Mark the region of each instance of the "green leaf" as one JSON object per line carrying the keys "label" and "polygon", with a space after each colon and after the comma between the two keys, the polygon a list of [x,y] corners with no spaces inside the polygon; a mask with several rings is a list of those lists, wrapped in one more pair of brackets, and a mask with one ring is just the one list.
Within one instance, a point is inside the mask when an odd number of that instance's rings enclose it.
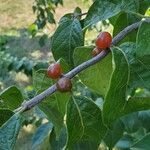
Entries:
{"label": "green leaf", "polygon": [[110,127],[110,126],[112,123],[114,121],[122,115],[123,113],[124,106],[126,102],[126,91],[129,78],[129,66],[126,58],[124,54],[120,49],[116,48],[115,47],[112,51],[113,55],[113,72],[111,78],[109,89],[105,98],[105,101],[103,107],[103,119],[105,124]]}
{"label": "green leaf", "polygon": [[149,83],[150,79],[150,58],[149,60],[150,55],[148,56],[144,56],[140,58],[137,58],[132,64],[132,69],[130,81],[132,83],[130,83],[133,89],[134,88],[138,87],[150,89],[150,81]]}
{"label": "green leaf", "polygon": [[0,127],[12,116],[13,116],[14,113],[10,110],[8,109],[0,109]]}
{"label": "green leaf", "polygon": [[150,89],[150,61],[149,56],[150,56],[149,54],[145,56],[137,57],[135,56],[137,52],[136,46],[135,43],[128,42],[130,43],[125,43],[121,45],[120,46],[120,47],[125,53],[127,57],[130,64],[130,78],[129,85],[130,89],[134,89],[138,87]]}
{"label": "green leaf", "polygon": [[85,20],[85,24],[84,26],[86,27],[96,23],[99,21],[105,20],[114,16],[118,14],[119,12],[124,11],[131,11],[135,12],[138,11],[139,7],[139,0],[137,0],[135,3],[135,0],[118,0],[114,1],[106,0],[96,0],[90,8],[88,12],[87,16]]}
{"label": "green leaf", "polygon": [[[53,3],[57,6],[59,4],[63,5],[63,0],[52,0],[51,3]],[[49,2],[49,1],[48,0],[48,2]]]}
{"label": "green leaf", "polygon": [[106,127],[103,125],[101,115],[101,111],[99,107],[91,100],[85,97],[78,96],[80,97],[72,97],[69,102],[67,106],[67,116],[66,121],[68,136],[67,144],[66,148],[71,148],[73,144],[74,144],[80,141],[85,140],[92,141],[96,143],[96,144],[100,143],[101,139],[104,135],[106,131]]}
{"label": "green leaf", "polygon": [[108,1],[98,0],[96,0],[90,8],[88,12],[87,16],[85,20],[85,25],[83,26],[87,27],[85,26],[89,26],[98,22],[98,21],[105,20],[113,16],[114,16],[120,12],[120,6]]}
{"label": "green leaf", "polygon": [[34,24],[31,24],[28,28],[28,32],[34,37],[38,31],[38,29],[37,25],[33,23]]}
{"label": "green leaf", "polygon": [[138,131],[141,126],[141,121],[140,121],[138,116],[138,112],[134,112],[136,113],[132,113],[128,115],[126,115],[122,117],[121,117],[120,121],[121,120],[125,127],[125,132],[129,133],[133,133]]}
{"label": "green leaf", "polygon": [[124,108],[124,111],[125,115],[126,113],[130,113],[138,111],[146,110],[150,109],[150,97],[132,97],[130,98],[129,98]]}
{"label": "green leaf", "polygon": [[99,146],[100,145],[90,141],[80,141],[82,142],[78,142],[77,144],[74,144],[72,150],[97,150],[97,149]]}
{"label": "green leaf", "polygon": [[81,8],[77,7],[74,9],[74,14],[78,14],[78,15],[82,14],[82,12]]}
{"label": "green leaf", "polygon": [[[139,6],[138,13],[133,13],[133,15],[131,11],[131,13],[121,12],[115,16],[111,18],[110,17],[110,22],[113,24],[114,28],[113,34],[114,36],[116,35],[124,29],[125,27],[130,25],[136,22],[141,20],[141,17],[139,17],[139,14],[143,14],[144,15],[147,9],[150,5],[150,1],[149,3],[147,0],[143,0],[138,2],[140,3]],[[130,33],[121,41],[122,43],[126,41],[130,41],[135,42],[136,40],[137,30],[135,30]]]}
{"label": "green leaf", "polygon": [[[130,89],[133,89],[139,87],[144,88],[148,88],[149,90],[150,84],[150,66],[149,68],[150,64],[149,54],[146,56],[145,56],[138,58],[135,55],[137,51],[135,43],[128,42],[121,45],[120,47],[125,53],[127,58],[130,65],[130,79],[128,84],[129,84]],[[126,103],[126,104],[124,107],[124,114],[132,113],[133,112],[142,110],[146,110],[150,108],[149,101],[150,101],[150,97],[139,97],[135,96],[137,97],[130,97]],[[131,92],[130,90],[130,92],[129,95]]]}
{"label": "green leaf", "polygon": [[140,111],[138,114],[139,119],[141,122],[143,127],[147,129],[149,132],[150,130],[150,110],[146,110],[148,111]]}
{"label": "green leaf", "polygon": [[[118,47],[125,53],[125,54],[127,58],[130,65],[134,62],[136,50],[136,46],[135,43],[131,42],[126,42],[122,44]],[[132,72],[131,65],[130,67],[130,68]]]}
{"label": "green leaf", "polygon": [[74,9],[74,14],[73,12],[74,17],[75,17],[79,20],[81,20],[81,16],[82,12],[81,8],[77,7]]}
{"label": "green leaf", "polygon": [[143,22],[140,27],[139,29],[137,38],[136,43],[136,57],[139,58],[140,58],[144,56],[150,55],[150,25],[149,23]]}
{"label": "green leaf", "polygon": [[120,141],[119,139],[119,141],[116,145],[117,148],[122,149],[129,149],[133,143],[133,138],[131,136],[127,135],[126,134],[123,138],[122,137]]}
{"label": "green leaf", "polygon": [[[59,136],[61,128],[62,128],[64,124],[63,120],[63,116],[59,111],[57,107],[56,101],[55,98],[52,97],[51,100],[49,97],[49,101],[48,99],[43,101],[39,106],[39,108],[46,114],[48,118],[54,125],[57,136]],[[49,102],[50,99],[51,102]],[[62,99],[63,101],[63,98]]]}
{"label": "green leaf", "polygon": [[[32,141],[32,149],[36,149],[41,146],[45,142],[48,137],[49,139],[49,134],[51,133],[53,126],[51,123],[44,123],[46,124],[42,124],[37,130],[33,136]],[[47,144],[48,146],[48,143]]]}
{"label": "green leaf", "polygon": [[150,1],[148,0],[141,0],[140,3],[139,13],[144,15],[149,7],[150,7]]}
{"label": "green leaf", "polygon": [[150,133],[147,134],[147,135],[142,138],[142,139],[138,141],[133,145],[132,145],[130,149],[133,150],[148,150],[150,147]]}
{"label": "green leaf", "polygon": [[47,18],[48,22],[52,24],[56,22],[55,21],[53,13],[48,9],[47,10]]}
{"label": "green leaf", "polygon": [[104,140],[105,144],[110,148],[112,149],[119,140],[123,135],[124,130],[124,126],[123,122],[119,119],[113,123],[112,128],[113,129],[108,129],[106,134],[103,140]]}
{"label": "green leaf", "polygon": [[[55,92],[53,95],[49,96],[43,101],[39,104],[39,108],[47,115],[49,120],[53,123],[57,132],[57,134],[59,134],[61,127],[62,129],[63,123],[63,118],[65,114],[66,106],[67,103],[69,99],[69,93],[65,93]],[[46,72],[46,70],[39,70],[35,72],[33,72],[33,85],[37,92],[37,93],[41,93],[42,92],[51,86],[54,82],[55,81],[47,77]]]}
{"label": "green leaf", "polygon": [[10,87],[9,87],[1,93],[0,94],[0,98],[2,101],[3,106],[0,106],[1,107],[7,108],[11,110],[13,110],[19,107],[23,101],[23,97],[21,92],[16,86],[12,86]]}
{"label": "green leaf", "polygon": [[63,74],[65,74],[71,70],[71,69],[67,63],[63,58],[60,58],[59,61],[61,65]]}
{"label": "green leaf", "polygon": [[[67,132],[65,127],[63,128],[62,128],[59,138],[56,138],[56,136],[54,130],[52,130],[52,132],[50,134],[50,139],[51,149],[58,150],[63,149],[66,143],[67,137]],[[100,145],[95,143],[96,142],[86,141],[81,141],[77,143],[72,146],[72,150],[82,150],[84,149],[89,150],[98,149],[96,148]]]}
{"label": "green leaf", "polygon": [[74,19],[73,18],[73,14],[72,13],[68,13],[66,14],[60,18],[60,19],[58,23],[59,23],[59,25],[64,23],[68,20]]}
{"label": "green leaf", "polygon": [[[124,12],[123,12],[116,16],[117,18],[114,24],[113,23],[114,28],[113,32],[113,36],[115,36],[120,32],[126,27],[138,21],[138,19],[134,16],[130,14],[128,14]],[[130,41],[135,42],[136,40],[137,30],[133,30],[132,32],[127,35],[124,39],[120,41],[122,43],[128,41]]]}
{"label": "green leaf", "polygon": [[12,150],[15,144],[21,125],[22,121],[20,114],[16,114],[12,116],[0,129],[0,149],[3,150]]}
{"label": "green leaf", "polygon": [[58,150],[63,149],[66,143],[67,137],[66,127],[64,127],[61,129],[60,136],[57,138],[55,133],[53,129],[50,135],[50,141],[51,149],[54,150]]}
{"label": "green leaf", "polygon": [[79,21],[77,20],[79,19],[74,19],[72,20],[68,18],[66,18],[59,26],[54,34],[52,38],[51,49],[54,56],[55,60],[57,60],[62,57],[62,58],[66,60],[70,66],[73,66],[73,53],[75,48],[83,45],[83,35],[81,26]]}
{"label": "green leaf", "polygon": [[[90,88],[100,94],[104,96],[105,96],[106,93],[108,89],[110,79],[112,71],[112,56],[110,52],[104,59],[92,66],[88,68],[80,73],[79,72],[79,76],[83,83]],[[74,60],[75,66],[77,66],[82,63],[92,58],[91,53],[93,49],[93,47],[78,47],[80,48],[76,48],[74,54]]]}

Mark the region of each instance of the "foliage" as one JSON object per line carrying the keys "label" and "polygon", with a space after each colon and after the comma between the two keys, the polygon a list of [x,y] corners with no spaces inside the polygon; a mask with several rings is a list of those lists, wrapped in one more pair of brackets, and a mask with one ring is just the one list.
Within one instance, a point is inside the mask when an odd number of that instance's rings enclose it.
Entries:
{"label": "foliage", "polygon": [[[33,68],[37,69],[44,68],[42,67],[47,68],[48,66],[48,62],[44,61],[37,61],[30,59],[25,56],[21,58],[17,55],[13,56],[11,52],[9,52],[6,50],[7,42],[6,38],[4,38],[0,37],[0,59],[1,57],[0,66],[0,80],[4,85],[5,88],[5,83],[10,80],[11,77],[12,79],[12,72],[19,73],[17,72],[22,72],[28,76],[32,76],[32,70]],[[1,91],[1,86],[0,89]]]}
{"label": "foliage", "polygon": [[[40,118],[46,118],[49,122],[44,124],[40,123],[39,127],[33,137],[32,145],[33,149],[42,145],[47,144],[45,149],[49,148],[58,150],[63,149],[98,149],[102,145],[111,149],[115,147],[122,149],[143,149],[148,150],[150,145],[149,141],[150,137],[150,80],[150,23],[142,21],[138,30],[131,33],[119,44],[111,47],[111,52],[103,60],[92,66],[84,70],[72,79],[73,88],[71,93],[61,93],[57,91],[52,95],[48,96],[38,105],[38,109],[45,115]],[[100,21],[109,20],[114,29],[112,34],[116,35],[126,26],[136,21],[140,21],[144,15],[150,4],[148,0],[133,0],[117,0],[113,1],[95,0],[89,9],[84,19],[82,18],[81,11],[75,15],[72,13],[67,14],[61,18],[57,29],[51,39],[51,48],[54,59],[60,62],[64,73],[68,72],[72,69],[91,58],[91,52],[95,46],[92,45],[84,46],[84,42],[86,35],[86,31],[93,25]],[[7,116],[1,119],[0,136],[0,150],[13,149],[15,142],[21,126],[23,125],[22,120],[23,114],[20,112],[15,113],[18,107],[23,103],[24,97],[17,87],[12,86],[0,94],[0,112]],[[36,5],[33,6],[34,11],[38,14],[37,20],[31,28],[35,29],[34,25],[39,28],[43,28],[47,21],[54,23],[53,17],[54,7],[63,1],[40,0],[36,0]],[[33,87],[38,95],[57,81],[47,77],[45,68],[33,70]],[[9,55],[9,62],[5,64],[8,68],[12,62]],[[119,23],[125,15],[125,23]],[[18,68],[24,64],[23,62],[18,63]],[[28,66],[28,59],[24,66]],[[34,65],[28,67],[31,69]]]}
{"label": "foliage", "polygon": [[30,25],[28,29],[30,31],[28,32],[32,34],[32,36],[35,36],[38,31],[38,30],[43,29],[46,25],[48,23],[53,24],[57,23],[56,22],[54,18],[55,9],[58,5],[59,4],[63,5],[63,1],[61,0],[35,0],[33,5],[32,7],[33,11],[37,16],[37,18],[34,23]]}
{"label": "foliage", "polygon": [[21,118],[20,114],[16,114],[14,115],[4,124],[3,125],[2,127],[1,125],[0,132],[0,149],[12,149],[14,147],[16,139],[20,129],[21,125]]}
{"label": "foliage", "polygon": [[[26,57],[19,58],[6,51],[6,47],[7,41],[6,39],[1,37],[0,40],[0,59],[1,57],[0,68],[1,70],[0,75],[1,77],[5,77],[6,76],[8,72],[12,71],[12,70],[16,72],[23,71],[26,75],[30,75],[31,77],[32,73],[32,69],[33,67],[37,69],[43,68],[44,66],[44,68],[48,66],[48,63],[43,61],[44,62],[37,61],[39,62],[35,62],[35,61],[30,59]],[[40,43],[41,45],[43,41],[39,41]]]}

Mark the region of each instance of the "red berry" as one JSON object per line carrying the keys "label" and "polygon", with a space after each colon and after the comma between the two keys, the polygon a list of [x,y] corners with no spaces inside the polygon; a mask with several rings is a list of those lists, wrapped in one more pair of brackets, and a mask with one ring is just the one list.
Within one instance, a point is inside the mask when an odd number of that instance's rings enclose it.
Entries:
{"label": "red berry", "polygon": [[96,46],[92,51],[92,56],[94,57],[99,54],[102,50],[97,48]]}
{"label": "red berry", "polygon": [[68,77],[64,77],[60,79],[59,79],[57,83],[56,82],[57,89],[61,92],[66,92],[71,91],[72,86],[71,79],[67,78]]}
{"label": "red berry", "polygon": [[100,49],[106,49],[110,47],[112,41],[112,37],[111,37],[110,33],[106,32],[101,32],[98,36],[96,40],[96,46]]}
{"label": "red berry", "polygon": [[51,79],[56,79],[60,77],[62,73],[62,71],[61,67],[59,63],[55,63],[51,65],[50,65],[47,70],[47,73],[48,77],[53,78]]}

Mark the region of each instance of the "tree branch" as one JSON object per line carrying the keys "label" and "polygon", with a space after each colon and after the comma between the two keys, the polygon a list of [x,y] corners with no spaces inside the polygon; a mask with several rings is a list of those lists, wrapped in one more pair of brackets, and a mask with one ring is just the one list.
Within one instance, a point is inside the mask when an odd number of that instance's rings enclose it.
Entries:
{"label": "tree branch", "polygon": [[[47,97],[52,94],[57,90],[56,85],[55,83],[54,85],[53,85],[38,95],[28,101],[24,102],[20,108],[16,109],[16,111],[20,111],[22,112],[30,109],[41,102],[42,101]],[[79,73],[89,67],[93,65],[101,60],[106,56],[107,56],[110,51],[109,50],[105,50],[100,53],[100,54],[93,58],[81,64],[75,68],[71,70],[71,71],[64,75],[65,76],[71,79],[72,78]],[[124,38],[132,31],[138,28],[143,21],[150,22],[150,20],[146,19],[141,21],[140,21],[133,24],[127,27],[123,30],[116,36],[114,37],[112,41],[112,45],[116,45],[117,44]]]}
{"label": "tree branch", "polygon": [[87,12],[83,13],[82,13],[77,16],[82,16],[87,15]]}

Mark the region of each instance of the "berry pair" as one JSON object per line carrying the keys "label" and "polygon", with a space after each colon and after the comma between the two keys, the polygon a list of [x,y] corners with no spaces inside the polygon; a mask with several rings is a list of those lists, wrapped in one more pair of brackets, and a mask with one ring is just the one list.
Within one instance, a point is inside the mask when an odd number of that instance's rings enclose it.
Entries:
{"label": "berry pair", "polygon": [[[69,78],[65,77],[63,77],[61,76],[63,76],[62,73],[62,69],[60,64],[59,63],[55,63],[51,65],[50,65],[47,70],[47,73],[48,77],[52,78],[53,79],[57,79],[60,78],[60,79],[58,80],[56,84],[57,88],[60,92],[66,92],[71,91],[72,85],[71,80]],[[61,77],[62,77],[61,79],[60,77]]]}
{"label": "berry pair", "polygon": [[98,36],[95,43],[96,45],[96,46],[92,52],[92,56],[94,56],[98,55],[101,51],[106,49],[110,47],[112,41],[112,37],[111,37],[110,33],[106,32],[101,32]]}

